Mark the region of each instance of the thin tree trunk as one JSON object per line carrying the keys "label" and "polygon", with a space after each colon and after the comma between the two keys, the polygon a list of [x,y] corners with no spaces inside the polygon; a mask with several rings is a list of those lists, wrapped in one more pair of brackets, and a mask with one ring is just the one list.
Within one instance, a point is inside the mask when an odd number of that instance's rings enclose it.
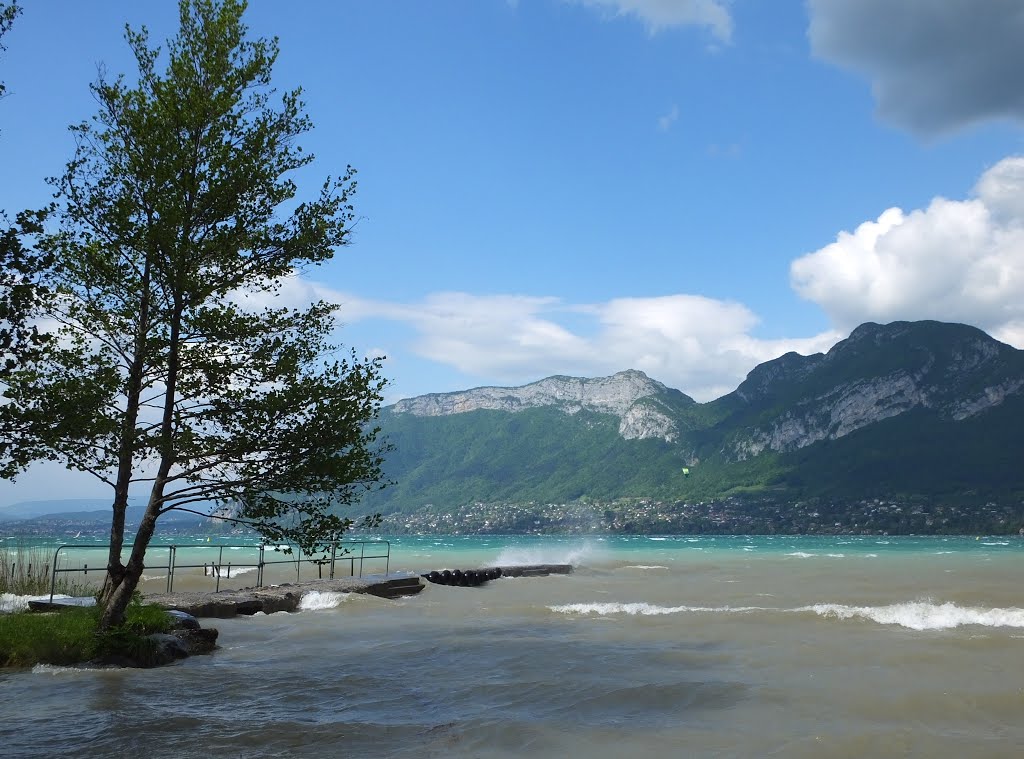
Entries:
{"label": "thin tree trunk", "polygon": [[152,254],[147,254],[142,275],[138,329],[135,342],[133,360],[126,383],[126,407],[118,454],[118,470],[112,507],[112,517],[106,577],[98,601],[103,608],[110,604],[113,594],[124,580],[126,569],[121,560],[124,538],[124,531],[129,489],[133,473],[134,455],[134,441],[139,410],[149,326],[151,266]]}
{"label": "thin tree trunk", "polygon": [[126,610],[139,583],[145,567],[144,562],[146,550],[154,533],[159,514],[163,487],[163,481],[158,479],[153,487],[153,491],[137,532],[131,555],[121,574],[120,581],[111,588],[109,596],[106,600],[100,620],[100,629],[106,629],[123,624]]}
{"label": "thin tree trunk", "polygon": [[145,555],[155,530],[158,517],[163,506],[163,494],[169,472],[174,461],[173,425],[176,390],[179,371],[179,347],[182,307],[179,300],[175,306],[171,322],[164,403],[160,436],[160,462],[146,509],[137,531],[131,555],[118,584],[112,588],[105,601],[100,623],[101,630],[123,624],[125,612],[138,585],[143,572]]}

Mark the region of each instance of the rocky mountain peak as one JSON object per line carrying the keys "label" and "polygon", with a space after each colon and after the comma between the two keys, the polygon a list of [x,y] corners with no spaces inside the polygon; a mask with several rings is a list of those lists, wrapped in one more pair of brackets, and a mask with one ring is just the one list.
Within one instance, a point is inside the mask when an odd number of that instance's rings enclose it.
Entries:
{"label": "rocky mountain peak", "polygon": [[591,379],[556,375],[519,387],[483,387],[462,391],[424,395],[400,401],[391,408],[396,413],[409,413],[420,416],[436,416],[460,413],[481,409],[513,411],[545,406],[555,406],[569,413],[585,409],[622,416],[637,400],[669,390],[663,384],[636,370],[626,370],[610,376]]}
{"label": "rocky mountain peak", "polygon": [[[393,413],[406,413],[418,416],[442,416],[484,409],[514,412],[541,407],[554,407],[569,415],[585,410],[614,415],[620,419],[620,434],[629,439],[653,437],[675,440],[677,427],[668,412],[668,406],[658,397],[675,394],[686,401],[693,401],[637,370],[630,369],[610,376],[590,379],[557,375],[518,387],[483,387],[462,391],[424,395],[400,401],[390,408]],[[638,402],[645,399],[651,401],[638,406]]]}
{"label": "rocky mountain peak", "polygon": [[[1021,352],[996,341],[982,331],[966,325],[923,322],[864,323],[826,354],[807,357],[790,354],[756,367],[734,394],[750,416],[751,426],[738,436],[734,449],[740,459],[766,450],[791,451],[824,440],[836,440],[857,430],[915,409],[926,409],[943,419],[961,421],[1003,403],[1006,398],[1020,393],[1024,387],[1024,374],[1021,370]],[[771,413],[773,406],[785,409],[780,413]]]}

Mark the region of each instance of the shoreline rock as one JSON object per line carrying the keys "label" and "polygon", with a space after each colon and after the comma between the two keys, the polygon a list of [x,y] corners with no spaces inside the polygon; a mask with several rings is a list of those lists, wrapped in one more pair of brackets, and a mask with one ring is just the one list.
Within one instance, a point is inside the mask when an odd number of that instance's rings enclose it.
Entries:
{"label": "shoreline rock", "polygon": [[102,655],[91,661],[92,665],[132,668],[153,668],[167,665],[194,655],[202,655],[209,654],[216,650],[219,631],[213,628],[203,628],[194,616],[177,610],[168,610],[168,614],[175,622],[170,632],[149,634],[142,639],[150,643],[144,644],[131,651],[122,650],[115,653]]}

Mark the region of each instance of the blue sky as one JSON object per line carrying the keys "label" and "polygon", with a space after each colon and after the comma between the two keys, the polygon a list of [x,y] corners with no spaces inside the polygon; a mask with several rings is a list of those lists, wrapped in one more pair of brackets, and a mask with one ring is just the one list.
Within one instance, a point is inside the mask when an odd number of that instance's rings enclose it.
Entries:
{"label": "blue sky", "polygon": [[[354,242],[327,265],[290,284],[284,296],[297,301],[323,295],[341,303],[339,339],[362,352],[387,354],[388,400],[489,384],[516,385],[558,373],[592,377],[634,367],[704,402],[732,390],[754,365],[788,351],[824,351],[863,321],[931,318],[972,323],[1008,343],[1024,348],[1024,99],[1024,12],[1019,0],[541,0],[275,2],[254,0],[246,17],[252,34],[281,39],[275,84],[282,90],[301,85],[316,129],[302,142],[318,159],[296,179],[307,194],[350,163],[360,171]],[[178,15],[174,2],[22,0],[24,11],[4,40],[0,77],[9,93],[0,103],[0,207],[9,212],[47,202],[46,176],[58,174],[74,148],[67,126],[95,112],[88,86],[102,63],[110,74],[134,71],[122,27],[147,24],[155,41],[173,35]],[[0,504],[39,496],[29,475],[17,486],[0,483]]]}

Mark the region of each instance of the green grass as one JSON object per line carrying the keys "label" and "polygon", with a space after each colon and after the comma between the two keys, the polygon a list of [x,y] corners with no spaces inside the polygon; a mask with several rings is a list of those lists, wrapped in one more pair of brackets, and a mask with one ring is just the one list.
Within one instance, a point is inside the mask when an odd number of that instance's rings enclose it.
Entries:
{"label": "green grass", "polygon": [[100,611],[97,607],[87,608],[73,608],[53,613],[20,612],[0,615],[0,667],[29,667],[41,663],[59,665],[68,665],[88,662],[98,657],[122,654],[132,657],[147,653],[154,645],[146,636],[152,633],[169,631],[173,621],[161,607],[147,606],[135,601],[128,607],[125,625],[102,634],[98,632]]}

